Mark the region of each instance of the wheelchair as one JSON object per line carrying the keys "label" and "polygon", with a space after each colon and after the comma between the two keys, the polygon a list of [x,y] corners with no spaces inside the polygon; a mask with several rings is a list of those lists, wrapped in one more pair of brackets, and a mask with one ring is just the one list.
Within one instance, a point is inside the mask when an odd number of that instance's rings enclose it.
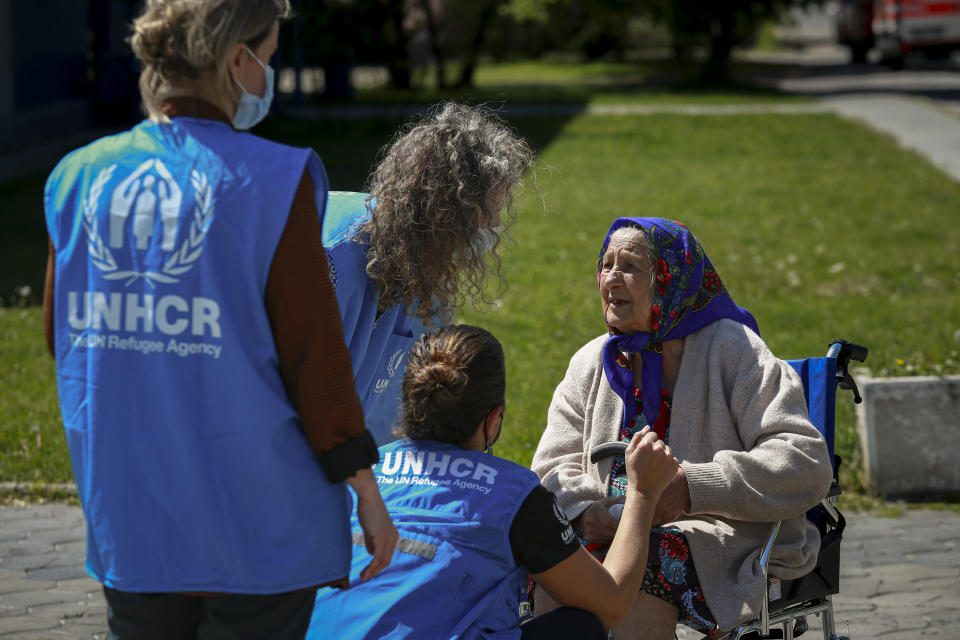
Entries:
{"label": "wheelchair", "polygon": [[[822,538],[817,563],[813,570],[802,577],[790,580],[773,577],[768,574],[768,564],[781,523],[774,523],[761,553],[760,562],[768,587],[763,599],[760,618],[746,622],[719,636],[717,640],[755,640],[773,638],[792,640],[808,630],[807,617],[813,615],[820,617],[824,640],[848,640],[835,632],[833,607],[831,597],[839,592],[840,546],[845,525],[845,518],[834,505],[841,493],[838,481],[838,472],[842,461],[834,452],[836,387],[852,391],[855,404],[863,401],[848,367],[851,361],[865,362],[868,351],[866,347],[837,339],[829,345],[826,356],[787,361],[801,377],[811,421],[824,436],[833,464],[833,481],[827,495],[807,514],[807,518],[817,525]],[[605,457],[621,454],[626,450],[626,443],[613,442],[597,446],[591,452],[591,459],[595,462]]]}

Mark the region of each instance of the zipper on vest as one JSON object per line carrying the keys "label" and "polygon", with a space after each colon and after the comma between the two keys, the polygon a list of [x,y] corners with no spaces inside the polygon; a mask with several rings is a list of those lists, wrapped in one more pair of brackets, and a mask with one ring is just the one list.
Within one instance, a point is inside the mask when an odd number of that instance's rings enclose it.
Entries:
{"label": "zipper on vest", "polygon": [[472,578],[470,574],[463,574],[455,595],[451,601],[445,617],[445,622],[442,628],[446,631],[450,629],[460,621],[451,619],[469,584]]}

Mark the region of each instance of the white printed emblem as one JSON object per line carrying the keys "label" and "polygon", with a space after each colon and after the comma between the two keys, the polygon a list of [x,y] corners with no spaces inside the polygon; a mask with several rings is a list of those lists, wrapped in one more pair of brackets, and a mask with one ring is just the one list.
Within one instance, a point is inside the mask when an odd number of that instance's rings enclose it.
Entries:
{"label": "white printed emblem", "polygon": [[[151,285],[158,283],[174,283],[192,268],[203,252],[203,242],[212,222],[214,212],[213,191],[206,174],[191,169],[191,181],[194,191],[194,207],[189,232],[178,247],[176,241],[183,195],[180,187],[159,158],[153,158],[146,161],[120,182],[111,194],[109,214],[109,244],[104,243],[96,216],[103,191],[117,167],[116,163],[101,170],[92,183],[83,212],[83,224],[92,261],[107,280],[127,279],[126,286],[142,277]],[[168,254],[160,271],[140,271],[120,269],[110,249],[122,249],[127,236],[126,225],[132,224],[136,250],[146,250],[156,241],[153,237],[158,213],[161,221],[162,236],[159,240],[161,250]]]}
{"label": "white printed emblem", "polygon": [[406,354],[405,349],[399,349],[392,355],[387,364],[387,373],[388,377],[384,378],[380,378],[376,381],[374,391],[375,394],[383,393],[387,389],[400,366]]}
{"label": "white printed emblem", "polygon": [[388,375],[392,378],[400,366],[405,355],[405,350],[399,349],[393,354],[388,362],[387,369]]}
{"label": "white printed emblem", "polygon": [[554,497],[553,506],[554,514],[558,521],[565,528],[561,535],[562,541],[566,544],[570,543],[576,535],[565,514],[560,508]]}

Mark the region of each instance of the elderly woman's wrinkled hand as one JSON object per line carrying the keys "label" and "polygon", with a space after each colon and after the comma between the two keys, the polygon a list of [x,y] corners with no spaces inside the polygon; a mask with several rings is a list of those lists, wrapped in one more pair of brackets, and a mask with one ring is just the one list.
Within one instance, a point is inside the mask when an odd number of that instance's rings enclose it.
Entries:
{"label": "elderly woman's wrinkled hand", "polygon": [[691,507],[691,500],[686,475],[682,467],[678,466],[673,478],[661,495],[656,507],[653,519],[653,526],[659,526],[674,521],[682,514],[689,511]]}
{"label": "elderly woman's wrinkled hand", "polygon": [[625,497],[608,497],[593,503],[573,521],[574,528],[588,541],[598,544],[609,544],[616,533],[619,522],[619,518],[615,516],[609,511],[614,504],[624,504]]}
{"label": "elderly woman's wrinkled hand", "polygon": [[628,490],[632,489],[644,494],[656,501],[674,478],[679,466],[670,449],[648,426],[634,435],[626,451],[625,458],[628,476]]}

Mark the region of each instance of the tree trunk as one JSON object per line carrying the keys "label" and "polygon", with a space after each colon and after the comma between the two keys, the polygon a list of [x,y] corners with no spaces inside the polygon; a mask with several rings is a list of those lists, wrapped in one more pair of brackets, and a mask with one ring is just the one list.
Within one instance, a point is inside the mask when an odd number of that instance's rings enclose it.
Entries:
{"label": "tree trunk", "polygon": [[[304,102],[304,96],[302,86],[302,76],[304,68],[304,51],[301,33],[301,20],[292,20],[293,40],[293,66],[295,82],[293,97],[293,104],[300,107]],[[295,11],[299,11],[301,2],[298,0],[294,0],[293,5]]]}
{"label": "tree trunk", "polygon": [[437,88],[442,89],[447,88],[446,75],[446,62],[444,52],[440,42],[435,17],[432,10],[431,4],[431,0],[421,0],[421,5],[425,14],[429,36],[430,46],[435,59],[435,71]]}
{"label": "tree trunk", "polygon": [[351,65],[347,63],[341,63],[329,62],[323,65],[325,86],[323,96],[330,99],[347,99],[353,97],[353,90],[351,82]]}
{"label": "tree trunk", "polygon": [[400,0],[390,0],[388,7],[390,14],[388,20],[392,32],[394,57],[387,64],[391,84],[393,88],[401,90],[411,89],[411,74],[407,35],[404,29],[404,2]]}
{"label": "tree trunk", "polygon": [[486,0],[483,5],[469,50],[463,62],[458,80],[455,86],[459,89],[473,87],[473,76],[486,33],[490,24],[495,16],[501,0]]}
{"label": "tree trunk", "polygon": [[728,15],[716,20],[711,26],[711,40],[709,56],[704,69],[704,80],[710,82],[728,82],[731,78],[731,55],[735,43],[734,24],[734,16]]}

